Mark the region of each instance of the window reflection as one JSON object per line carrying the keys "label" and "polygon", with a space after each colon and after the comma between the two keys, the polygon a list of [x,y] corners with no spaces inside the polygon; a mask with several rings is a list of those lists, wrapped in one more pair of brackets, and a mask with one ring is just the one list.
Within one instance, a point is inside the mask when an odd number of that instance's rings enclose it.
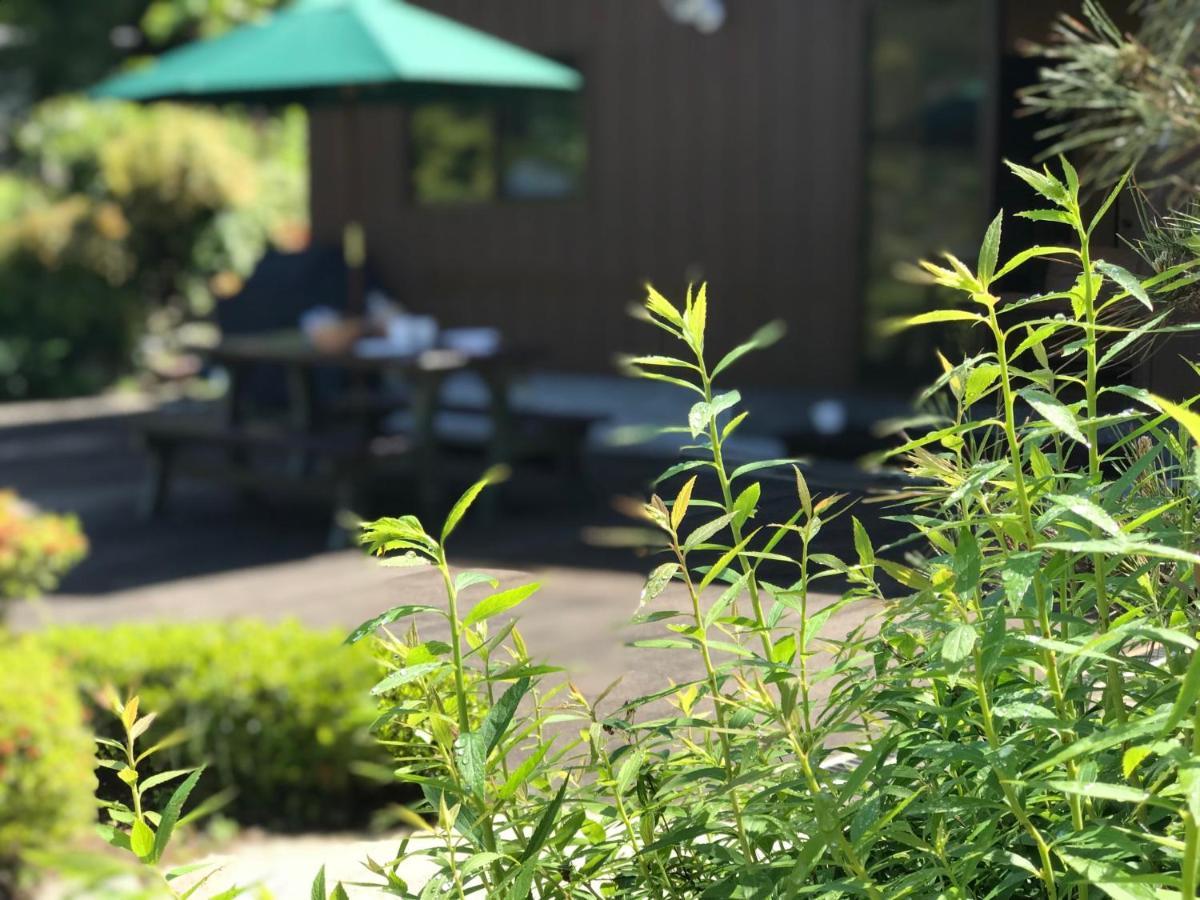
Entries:
{"label": "window reflection", "polygon": [[579,97],[572,95],[546,95],[529,93],[489,102],[440,101],[417,104],[410,113],[411,186],[414,199],[420,204],[475,203],[500,199],[537,200],[571,198],[581,193],[586,159],[586,145]]}
{"label": "window reflection", "polygon": [[988,29],[992,12],[986,0],[876,0],[870,18],[866,174],[866,250],[864,364],[866,381],[877,384],[920,380],[932,358],[933,331],[911,331],[896,339],[881,338],[877,326],[881,320],[934,308],[938,301],[931,289],[897,277],[903,265],[947,249],[969,259],[984,229],[991,169],[984,148],[983,124],[990,111],[988,65],[996,47]]}

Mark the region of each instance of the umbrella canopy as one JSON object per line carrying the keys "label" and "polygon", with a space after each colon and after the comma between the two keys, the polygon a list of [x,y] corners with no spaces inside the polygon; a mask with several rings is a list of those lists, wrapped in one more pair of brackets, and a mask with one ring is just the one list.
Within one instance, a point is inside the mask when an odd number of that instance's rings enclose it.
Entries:
{"label": "umbrella canopy", "polygon": [[571,68],[453,20],[398,0],[299,0],[294,5],[254,23],[244,25],[214,39],[197,42],[166,53],[146,67],[113,76],[92,89],[93,96],[138,100],[168,99],[286,103],[339,99],[352,89],[357,96],[391,95],[460,88],[574,90],[581,86],[581,75]]}

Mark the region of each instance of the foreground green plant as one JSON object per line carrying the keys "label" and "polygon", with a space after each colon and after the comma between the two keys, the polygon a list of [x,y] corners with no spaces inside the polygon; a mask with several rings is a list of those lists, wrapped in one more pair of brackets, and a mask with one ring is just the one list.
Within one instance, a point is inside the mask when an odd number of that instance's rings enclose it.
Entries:
{"label": "foreground green plant", "polygon": [[[394,713],[425,716],[438,761],[432,770],[398,772],[423,790],[423,833],[403,842],[392,864],[367,863],[381,890],[397,896],[580,897],[1035,897],[1196,898],[1200,869],[1200,686],[1196,468],[1200,413],[1100,377],[1132,345],[1167,327],[1157,305],[1196,281],[1200,259],[1187,259],[1144,280],[1091,254],[1091,234],[1121,187],[1090,217],[1082,213],[1076,172],[1064,161],[1062,175],[1012,167],[1045,203],[1025,216],[1063,225],[1069,240],[1001,258],[1002,216],[991,223],[974,269],[953,257],[925,271],[967,302],[896,323],[898,328],[960,322],[981,333],[987,349],[946,369],[926,395],[921,430],[891,453],[912,476],[889,517],[907,529],[900,543],[876,549],[859,520],[852,520],[854,560],[814,551],[814,540],[848,505],[842,496],[814,497],[799,469],[787,480],[757,474],[788,461],[733,462],[726,444],[745,420],[736,392],[717,392],[713,381],[741,356],[779,336],[769,327],[710,367],[705,356],[707,297],[703,287],[678,308],[651,288],[643,316],[685,348],[683,355],[630,357],[627,369],[696,394],[687,424],[666,430],[689,441],[686,458],[658,479],[676,486],[636,511],[661,533],[664,559],[647,580],[638,622],[663,624],[664,636],[637,642],[656,654],[670,654],[677,680],[646,696],[615,699],[615,685],[593,701],[568,684],[547,689],[508,613],[533,594],[536,584],[490,593],[472,604],[463,594],[491,579],[450,569],[445,542],[493,473],[463,495],[436,538],[415,518],[383,519],[366,527],[364,541],[399,565],[431,565],[441,573],[445,604],[405,604],[363,624],[349,639],[356,642],[399,620],[428,615],[439,639],[424,641],[375,691],[414,684],[423,695]],[[1041,256],[1073,264],[1080,274],[1070,290],[1002,304],[997,283]],[[761,520],[762,491],[794,483],[795,511],[779,523]],[[437,871],[427,883],[408,885],[402,863],[413,856],[431,859]],[[860,626],[832,635],[830,617],[855,607]],[[468,714],[472,696],[487,709],[480,721]]]}
{"label": "foreground green plant", "polygon": [[[138,769],[155,753],[184,739],[180,732],[171,733],[147,748],[139,750],[137,741],[148,732],[156,717],[153,712],[140,715],[140,698],[135,695],[123,701],[111,690],[106,697],[112,713],[120,722],[124,734],[121,741],[98,737],[97,742],[115,754],[99,759],[100,766],[113,770],[128,789],[129,803],[114,801],[102,804],[109,822],[101,827],[102,836],[113,846],[129,852],[153,874],[171,897],[183,900],[194,895],[218,869],[212,869],[183,892],[176,889],[173,882],[197,870],[193,865],[164,870],[160,866],[176,829],[197,813],[185,816],[184,806],[201,776],[204,768],[170,770],[145,778]],[[158,811],[149,808],[145,800],[153,787],[178,782],[165,805]],[[237,889],[219,894],[222,899],[237,896]]]}

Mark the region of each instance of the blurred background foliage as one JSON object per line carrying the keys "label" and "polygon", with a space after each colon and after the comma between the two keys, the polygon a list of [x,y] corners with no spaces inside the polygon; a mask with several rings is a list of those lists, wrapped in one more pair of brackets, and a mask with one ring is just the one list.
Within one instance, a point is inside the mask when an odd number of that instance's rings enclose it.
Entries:
{"label": "blurred background foliage", "polygon": [[1136,32],[1123,31],[1097,0],[1083,0],[1081,17],[1060,17],[1047,44],[1027,48],[1048,60],[1039,84],[1022,93],[1025,106],[1046,115],[1051,122],[1038,136],[1047,142],[1046,156],[1085,150],[1089,162],[1088,179],[1099,185],[1113,184],[1125,171],[1133,168],[1143,189],[1159,189],[1172,205],[1200,193],[1200,27],[1200,0],[1133,0],[1129,8],[1140,15]]}
{"label": "blurred background foliage", "polygon": [[112,0],[83,17],[69,0],[0,0],[5,31],[0,37],[0,95],[3,99],[0,189],[0,399],[77,395],[105,389],[126,373],[141,373],[152,381],[189,375],[191,361],[179,352],[182,339],[207,315],[216,299],[235,293],[269,245],[297,246],[306,242],[306,127],[303,111],[214,110],[165,104],[147,106],[90,100],[76,93],[121,65],[137,65],[154,53],[261,14],[275,0]]}

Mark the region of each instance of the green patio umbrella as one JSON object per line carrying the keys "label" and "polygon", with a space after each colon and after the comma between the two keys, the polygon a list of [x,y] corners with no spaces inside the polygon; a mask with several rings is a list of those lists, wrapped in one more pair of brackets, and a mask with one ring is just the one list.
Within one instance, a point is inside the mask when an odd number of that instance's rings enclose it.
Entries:
{"label": "green patio umbrella", "polygon": [[[581,88],[582,76],[569,67],[448,18],[398,0],[299,0],[289,7],[220,36],[169,51],[146,66],[112,76],[94,87],[91,96],[139,101],[164,100],[282,104],[347,104],[379,98],[411,99],[434,96],[538,90],[571,91]],[[351,309],[362,307],[362,226],[352,220],[346,223],[346,256],[352,272]],[[362,186],[355,184],[351,206],[360,211]],[[353,128],[352,141],[360,142]]]}
{"label": "green patio umbrella", "polygon": [[577,90],[583,82],[578,72],[564,65],[430,11],[396,0],[301,0],[257,22],[242,26],[216,38],[197,42],[166,53],[146,67],[113,76],[93,88],[93,96],[138,100],[169,99],[279,103],[332,101],[351,93],[358,97],[408,95],[459,89],[530,89],[564,91]]}

